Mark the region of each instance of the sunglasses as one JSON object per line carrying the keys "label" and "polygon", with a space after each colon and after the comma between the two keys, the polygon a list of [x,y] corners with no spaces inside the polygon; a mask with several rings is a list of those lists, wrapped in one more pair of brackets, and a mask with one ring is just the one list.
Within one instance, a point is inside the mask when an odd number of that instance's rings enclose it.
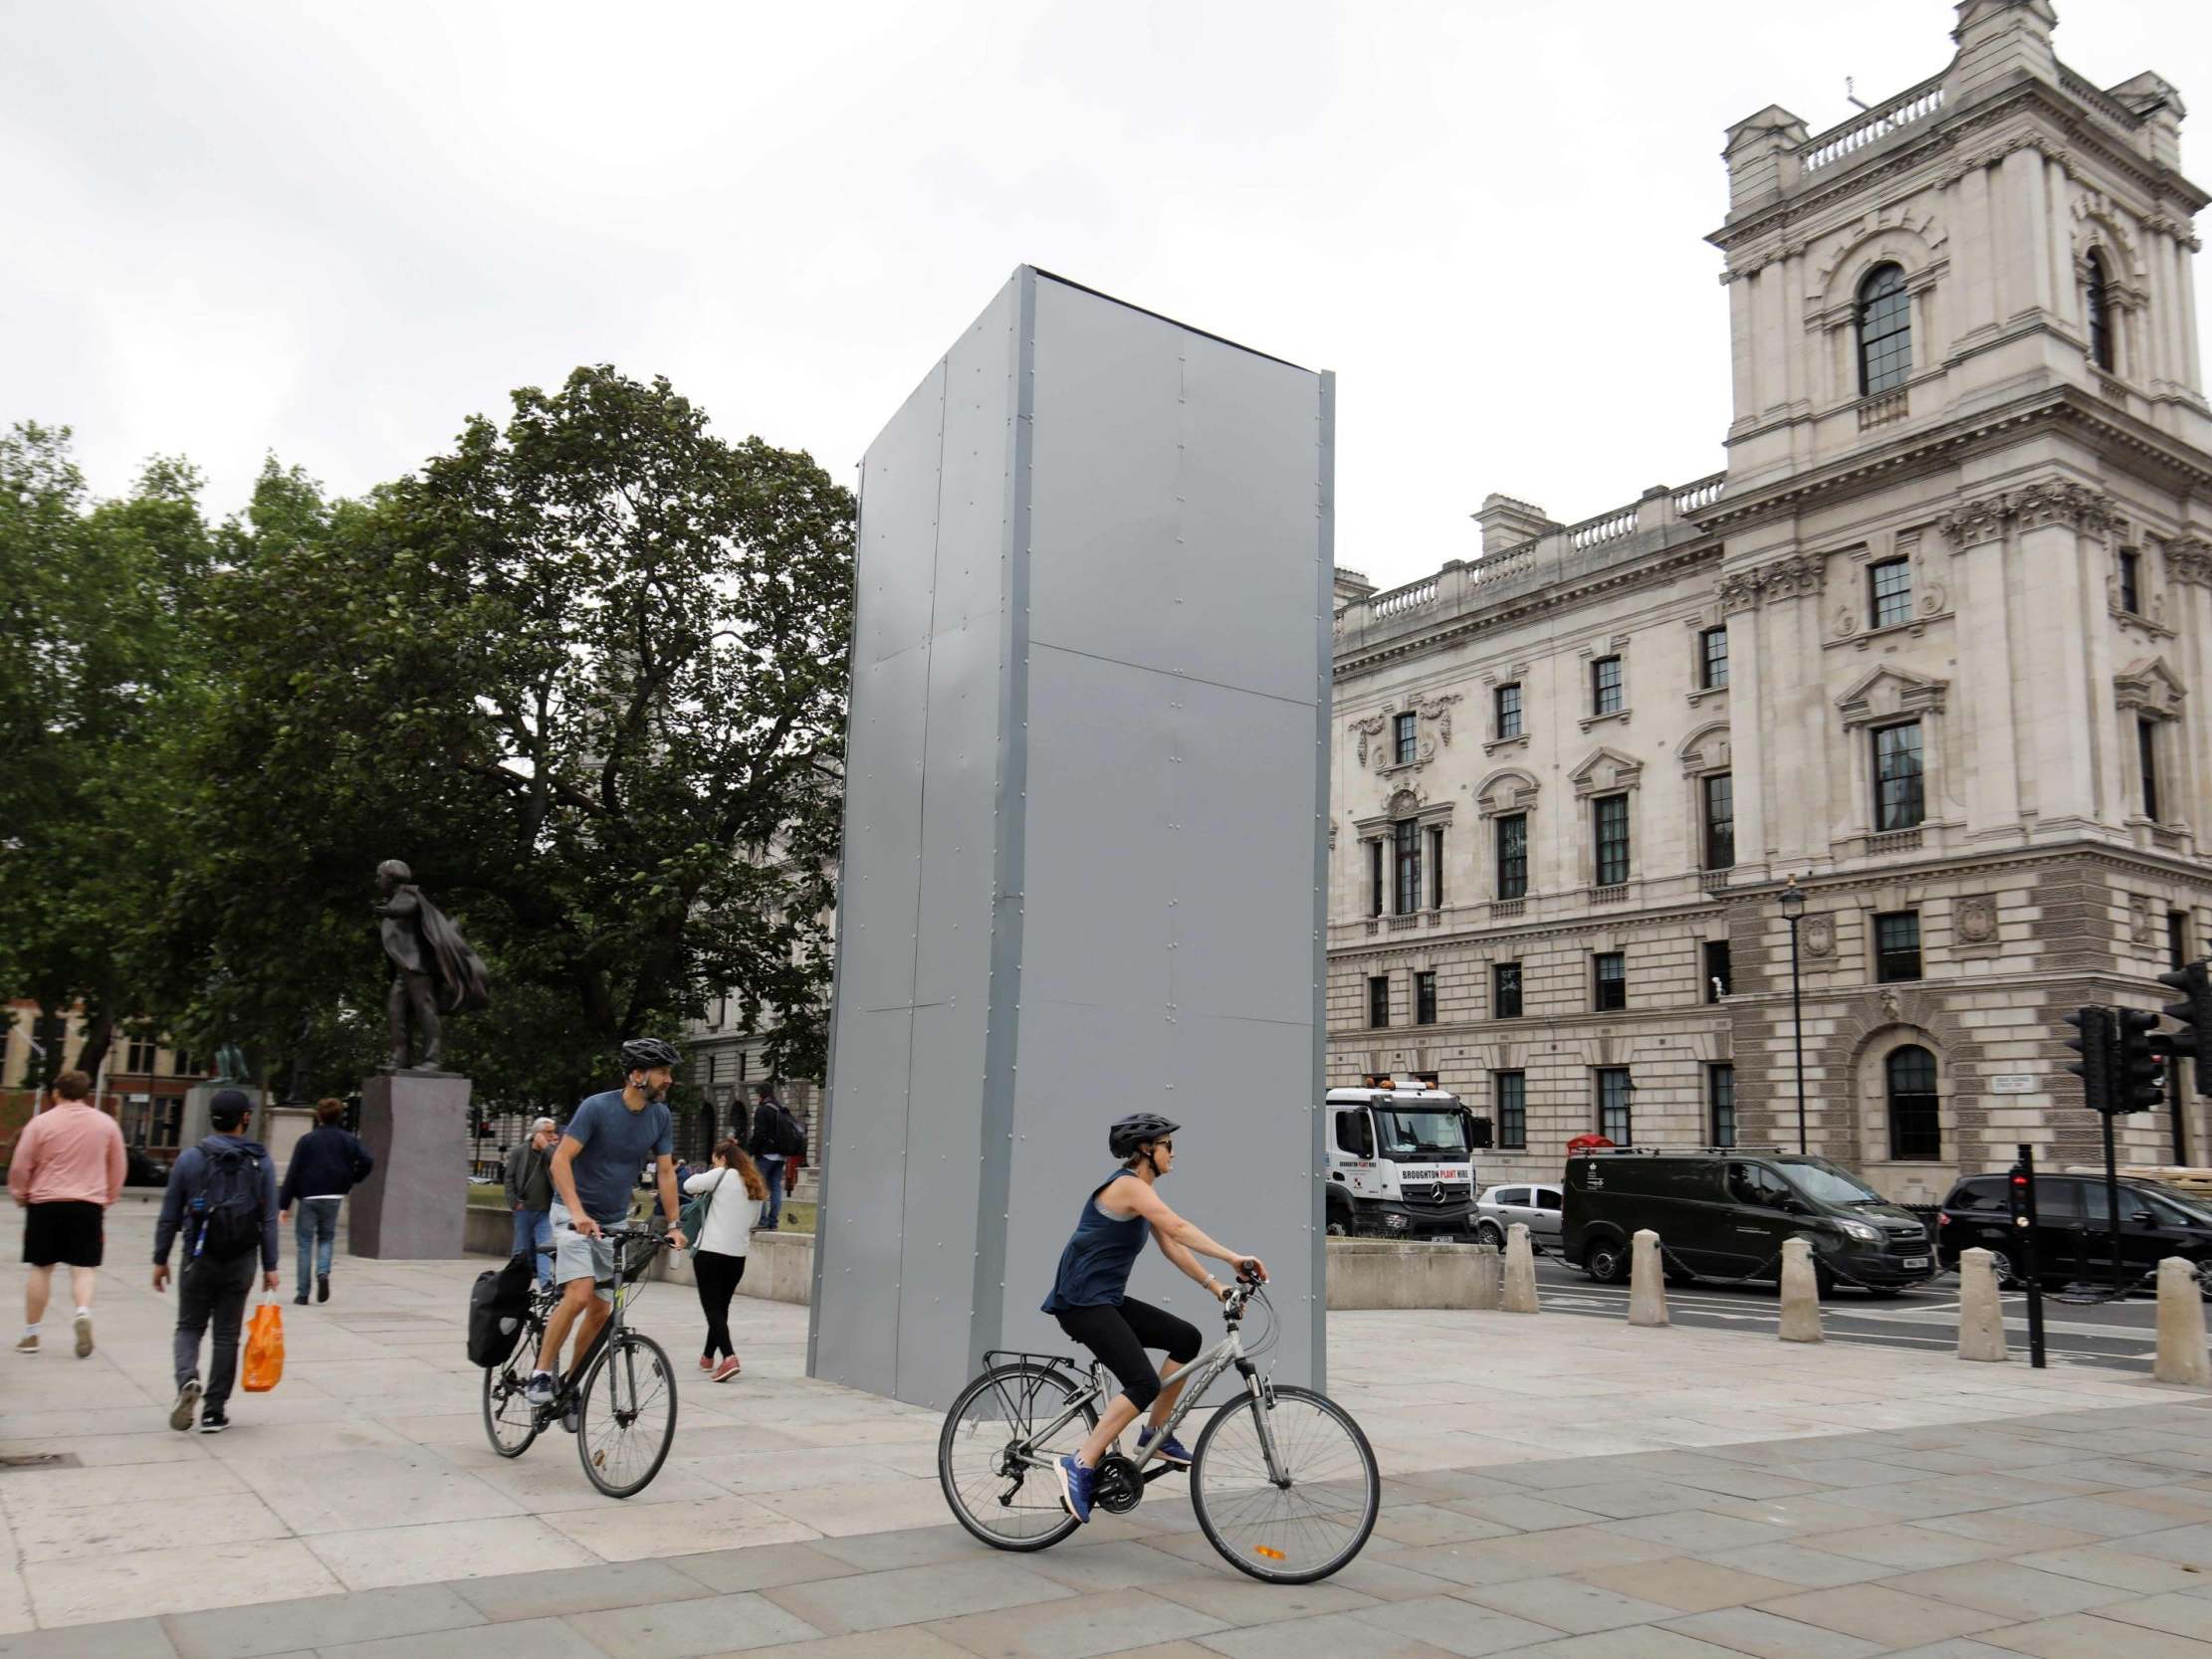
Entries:
{"label": "sunglasses", "polygon": [[1175,1143],[1173,1139],[1157,1141],[1153,1143],[1156,1149],[1173,1151]]}

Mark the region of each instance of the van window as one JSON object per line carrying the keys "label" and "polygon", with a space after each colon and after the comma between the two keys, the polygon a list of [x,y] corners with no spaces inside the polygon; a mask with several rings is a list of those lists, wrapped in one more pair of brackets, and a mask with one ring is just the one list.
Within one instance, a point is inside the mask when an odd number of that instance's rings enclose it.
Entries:
{"label": "van window", "polygon": [[1369,1132],[1367,1114],[1362,1110],[1339,1110],[1336,1116],[1336,1139],[1338,1147],[1349,1154],[1359,1157],[1372,1157],[1374,1148]]}
{"label": "van window", "polygon": [[1792,1195],[1791,1187],[1772,1171],[1760,1165],[1731,1162],[1727,1169],[1727,1184],[1729,1195],[1734,1201],[1759,1207],[1779,1210],[1787,1207]]}
{"label": "van window", "polygon": [[2052,1178],[2038,1176],[2034,1183],[2034,1193],[2038,1222],[2081,1219],[2082,1215],[2082,1181],[2069,1178]]}
{"label": "van window", "polygon": [[1963,1182],[1955,1189],[1948,1201],[1948,1207],[1957,1210],[2005,1210],[2009,1208],[2005,1180],[2001,1178],[1981,1178]]}

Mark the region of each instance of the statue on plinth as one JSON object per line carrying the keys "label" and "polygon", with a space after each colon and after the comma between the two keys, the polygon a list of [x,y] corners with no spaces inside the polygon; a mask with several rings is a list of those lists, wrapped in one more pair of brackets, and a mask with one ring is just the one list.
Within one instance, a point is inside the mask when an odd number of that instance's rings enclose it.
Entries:
{"label": "statue on plinth", "polygon": [[[442,1070],[443,1015],[480,1009],[489,1004],[487,969],[452,922],[413,884],[411,869],[403,861],[389,860],[377,868],[381,943],[394,971],[387,1001],[391,1042],[388,1070],[434,1072]],[[418,1057],[410,1063],[409,1017],[411,1014]]]}

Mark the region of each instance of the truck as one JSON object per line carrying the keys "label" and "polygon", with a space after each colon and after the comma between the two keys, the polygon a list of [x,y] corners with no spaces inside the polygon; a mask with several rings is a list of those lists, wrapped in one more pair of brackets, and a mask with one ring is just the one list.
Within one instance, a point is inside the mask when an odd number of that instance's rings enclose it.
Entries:
{"label": "truck", "polygon": [[1331,1235],[1378,1234],[1402,1238],[1435,1237],[1474,1240],[1475,1150],[1491,1145],[1491,1124],[1440,1087],[1435,1074],[1414,1074],[1402,1081],[1387,1074],[1367,1074],[1359,1087],[1328,1090],[1324,1107],[1324,1188],[1326,1229]]}

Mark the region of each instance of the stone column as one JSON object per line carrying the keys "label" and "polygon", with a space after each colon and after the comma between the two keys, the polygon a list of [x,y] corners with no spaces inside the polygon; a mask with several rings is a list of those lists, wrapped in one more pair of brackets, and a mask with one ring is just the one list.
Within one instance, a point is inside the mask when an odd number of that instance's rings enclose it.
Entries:
{"label": "stone column", "polygon": [[1539,1311],[1533,1268],[1533,1257],[1528,1229],[1525,1223],[1514,1223],[1509,1231],[1504,1263],[1504,1282],[1501,1303],[1502,1311],[1535,1315]]}
{"label": "stone column", "polygon": [[[2087,592],[2079,524],[2097,502],[2096,494],[2068,480],[2033,483],[2010,497],[2022,579],[2036,601],[2027,608],[2028,627],[2020,646],[2031,664],[2091,665],[2097,642],[2104,637],[2102,592]],[[2035,802],[2038,832],[2094,822],[2098,814],[2098,763],[2091,723],[2109,705],[2112,690],[2107,676],[2096,712],[2087,703],[2100,689],[2086,684],[2088,671],[2079,678],[2063,677],[2039,706],[2027,727],[2035,757]]]}
{"label": "stone column", "polygon": [[2159,1264],[2157,1279],[2157,1344],[2153,1374],[2156,1381],[2191,1386],[2212,1386],[2212,1356],[2208,1356],[2206,1328],[2201,1289],[2195,1266],[2184,1258],[2168,1257]]}
{"label": "stone column", "polygon": [[1762,678],[1761,616],[1756,572],[1725,577],[1720,587],[1721,606],[1728,627],[1732,691],[1729,711],[1731,763],[1737,783],[1735,792],[1737,871],[1746,882],[1766,879],[1770,841],[1767,801],[1766,745],[1760,712],[1769,691]]}
{"label": "stone column", "polygon": [[2016,840],[2022,836],[2020,786],[2016,762],[2013,646],[2010,632],[2006,574],[2005,517],[2002,498],[1994,497],[1967,505],[1941,520],[1945,538],[1954,549],[1953,572],[1959,588],[1956,626],[1960,652],[1954,682],[1961,704],[1958,737],[1950,747],[1962,764],[1971,756],[1964,787],[1968,835],[1977,839]]}
{"label": "stone column", "polygon": [[1665,1327],[1668,1323],[1663,1284],[1659,1235],[1651,1229],[1641,1229],[1634,1235],[1629,1324],[1641,1327]]}
{"label": "stone column", "polygon": [[1960,1256],[1960,1309],[1957,1352],[1960,1359],[1984,1361],[2003,1361],[2008,1357],[2005,1333],[1991,1251],[1977,1247],[1964,1250]]}
{"label": "stone column", "polygon": [[1800,1236],[1785,1241],[1782,1251],[1782,1269],[1780,1285],[1780,1339],[1785,1342],[1818,1343],[1823,1341],[1818,1284],[1811,1258],[1811,1245]]}

